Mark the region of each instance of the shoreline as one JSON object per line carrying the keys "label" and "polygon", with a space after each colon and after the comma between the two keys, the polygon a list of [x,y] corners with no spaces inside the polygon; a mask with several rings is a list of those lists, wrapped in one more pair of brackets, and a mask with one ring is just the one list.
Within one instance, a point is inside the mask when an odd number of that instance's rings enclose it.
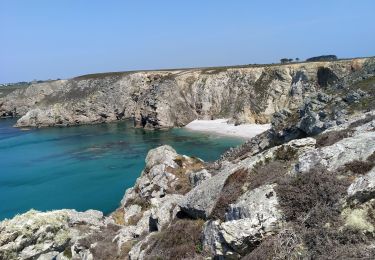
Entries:
{"label": "shoreline", "polygon": [[217,119],[213,120],[195,120],[186,125],[184,128],[193,131],[212,133],[229,136],[243,138],[248,139],[246,138],[251,138],[261,133],[270,129],[271,125],[269,124],[243,124],[235,126],[234,124],[228,123],[228,119]]}

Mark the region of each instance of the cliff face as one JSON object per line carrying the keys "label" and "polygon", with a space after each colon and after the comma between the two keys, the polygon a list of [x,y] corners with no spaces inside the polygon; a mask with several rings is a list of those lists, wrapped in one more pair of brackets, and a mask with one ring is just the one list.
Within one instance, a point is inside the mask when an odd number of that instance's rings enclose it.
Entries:
{"label": "cliff face", "polygon": [[87,75],[72,79],[32,85],[24,89],[17,90],[0,99],[0,116],[21,116],[16,126],[38,126],[70,125],[107,122],[129,118],[133,118],[136,126],[150,128],[162,128],[185,125],[195,119],[230,118],[236,123],[254,122],[261,123],[269,122],[273,113],[285,109],[293,110],[299,106],[305,98],[329,85],[349,77],[355,72],[363,70],[375,63],[373,58],[324,62],[314,62],[306,63],[238,68],[191,69],[184,70],[114,73]]}

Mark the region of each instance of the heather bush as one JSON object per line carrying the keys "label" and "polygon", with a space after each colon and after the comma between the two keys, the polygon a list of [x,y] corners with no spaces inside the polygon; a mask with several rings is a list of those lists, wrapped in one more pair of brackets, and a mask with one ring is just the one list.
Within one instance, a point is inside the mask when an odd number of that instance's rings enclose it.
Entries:
{"label": "heather bush", "polygon": [[345,138],[352,136],[352,135],[354,131],[351,129],[345,129],[343,130],[335,131],[331,131],[321,134],[316,137],[316,147],[318,148],[332,145]]}
{"label": "heather bush", "polygon": [[181,219],[176,221],[161,231],[156,233],[151,236],[147,244],[146,259],[199,259],[203,259],[202,252],[202,233],[204,221],[202,220]]}
{"label": "heather bush", "polygon": [[242,188],[248,175],[248,171],[245,169],[239,169],[229,176],[225,182],[221,192],[221,194],[211,214],[212,217],[215,218],[224,220],[225,213],[229,205],[230,204],[235,202],[239,196],[243,195],[243,190]]}

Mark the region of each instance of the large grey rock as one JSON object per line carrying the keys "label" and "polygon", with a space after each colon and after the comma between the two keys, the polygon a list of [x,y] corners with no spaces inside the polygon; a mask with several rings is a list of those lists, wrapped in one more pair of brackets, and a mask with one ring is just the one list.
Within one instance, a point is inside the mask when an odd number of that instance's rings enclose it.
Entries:
{"label": "large grey rock", "polygon": [[158,147],[149,151],[147,155],[145,160],[146,162],[146,169],[151,169],[153,166],[162,164],[165,165],[172,167],[176,167],[177,165],[174,160],[176,158],[177,154],[175,150],[170,146],[166,145],[165,145]]}
{"label": "large grey rock", "polygon": [[174,210],[179,202],[184,197],[181,195],[175,194],[171,194],[161,198],[155,198],[151,199],[151,213],[149,223],[150,231],[159,231],[171,221],[175,216],[178,210]]}
{"label": "large grey rock", "polygon": [[200,184],[204,181],[210,178],[211,178],[211,174],[205,169],[202,169],[202,170],[195,172],[195,171],[190,173],[189,178],[191,185],[194,187]]}
{"label": "large grey rock", "polygon": [[225,215],[226,221],[236,220],[246,218],[251,218],[256,219],[260,222],[266,223],[271,222],[273,223],[278,221],[282,218],[282,214],[278,208],[278,202],[277,195],[274,189],[275,184],[270,184],[259,187],[253,190],[248,191],[242,195],[237,199],[236,203],[229,205],[228,211]]}
{"label": "large grey rock", "polygon": [[334,170],[343,165],[349,162],[356,160],[365,160],[369,156],[375,151],[375,132],[372,131],[359,133],[351,137],[343,139],[332,145],[318,149],[308,151],[299,157],[299,161],[297,165],[297,172],[307,172],[317,166],[320,165],[324,167],[330,171]]}
{"label": "large grey rock", "polygon": [[357,203],[359,202],[361,203],[365,202],[370,199],[375,197],[375,168],[371,169],[366,175],[356,178],[355,181],[349,186],[348,191],[348,197],[349,201]]}
{"label": "large grey rock", "polygon": [[205,219],[209,217],[214,207],[219,196],[223,186],[228,176],[234,172],[232,171],[224,171],[203,182],[199,185],[186,194],[179,204],[182,210],[192,217],[195,218],[201,218]]}
{"label": "large grey rock", "polygon": [[235,204],[230,205],[228,213],[225,215],[227,221],[221,224],[221,234],[225,242],[238,253],[245,253],[250,251],[257,246],[264,237],[278,229],[282,222],[282,214],[280,210],[276,193],[274,189],[275,185],[269,184],[271,185],[265,185],[247,192],[237,199]]}
{"label": "large grey rock", "polygon": [[253,190],[248,191],[237,199],[236,203],[230,205],[228,213],[226,215],[226,222],[221,222],[218,220],[206,222],[204,228],[204,247],[216,256],[233,257],[240,254],[242,255],[251,251],[267,236],[277,232],[283,222],[282,212],[280,211],[276,193],[274,189],[275,185],[271,184],[262,186]]}
{"label": "large grey rock", "polygon": [[222,236],[221,232],[220,223],[222,223],[218,220],[209,220],[204,224],[203,233],[203,246],[205,250],[209,252],[214,256],[217,258],[222,259],[227,259],[230,257],[237,258],[240,256],[230,248]]}

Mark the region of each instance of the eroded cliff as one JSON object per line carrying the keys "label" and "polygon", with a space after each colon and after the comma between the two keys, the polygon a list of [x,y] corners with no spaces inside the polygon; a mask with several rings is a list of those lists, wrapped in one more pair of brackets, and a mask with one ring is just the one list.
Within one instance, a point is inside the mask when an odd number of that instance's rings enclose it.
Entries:
{"label": "eroded cliff", "polygon": [[265,123],[270,121],[272,114],[283,109],[295,110],[305,98],[330,85],[351,76],[354,72],[365,71],[375,63],[374,58],[359,59],[323,62],[316,62],[280,65],[197,69],[94,74],[71,79],[32,85],[24,89],[19,89],[0,99],[0,116],[20,116],[16,126],[40,126],[70,125],[107,122],[129,118],[133,118],[136,126],[150,128],[163,128],[177,126],[183,126],[195,119],[230,118],[238,124],[245,123]]}

